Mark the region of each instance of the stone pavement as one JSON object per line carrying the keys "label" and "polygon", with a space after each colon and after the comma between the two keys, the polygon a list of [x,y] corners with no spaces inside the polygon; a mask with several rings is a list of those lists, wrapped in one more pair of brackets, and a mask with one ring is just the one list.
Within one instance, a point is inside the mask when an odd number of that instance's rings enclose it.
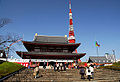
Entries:
{"label": "stone pavement", "polygon": [[[38,74],[43,76],[39,78],[34,78],[33,75],[33,69],[26,69],[22,71],[18,74],[14,74],[16,75],[12,76],[9,78],[5,80],[4,81],[4,82],[9,81],[19,81],[23,82],[24,80],[24,82],[28,81],[32,81],[47,82],[87,82],[87,81],[89,82],[88,79],[82,80],[79,78],[81,77],[79,73],[79,70],[75,69],[68,69],[65,71],[59,71],[61,72],[56,71],[56,72],[52,69],[45,69],[47,70],[42,69],[38,70],[41,72]],[[94,80],[91,80],[91,82],[119,82],[120,78],[120,71],[116,71],[107,69],[96,69],[95,72]]]}

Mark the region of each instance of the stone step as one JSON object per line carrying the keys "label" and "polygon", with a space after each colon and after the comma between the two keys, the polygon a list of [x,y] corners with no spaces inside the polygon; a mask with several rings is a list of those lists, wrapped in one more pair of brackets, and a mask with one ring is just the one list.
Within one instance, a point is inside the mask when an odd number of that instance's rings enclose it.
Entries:
{"label": "stone step", "polygon": [[[37,78],[35,79],[33,75],[33,69],[26,69],[22,71],[18,74],[15,74],[15,75],[5,80],[6,81],[40,81],[44,82],[42,81],[47,82],[57,82],[55,81],[60,82],[73,82],[71,81],[75,82],[73,81],[78,82],[84,82],[88,81],[88,79],[82,80],[80,75],[79,72],[81,70],[73,69],[68,69],[65,71],[59,71],[61,72],[56,71],[56,72],[52,69],[45,69],[47,70],[41,69],[39,70],[40,74],[39,72],[39,76],[42,75],[43,75],[43,77]],[[101,82],[105,81],[106,82],[111,81],[109,82],[119,81],[120,79],[120,71],[117,71],[105,69],[95,69],[94,80],[91,81],[95,82],[99,82],[97,81]]]}

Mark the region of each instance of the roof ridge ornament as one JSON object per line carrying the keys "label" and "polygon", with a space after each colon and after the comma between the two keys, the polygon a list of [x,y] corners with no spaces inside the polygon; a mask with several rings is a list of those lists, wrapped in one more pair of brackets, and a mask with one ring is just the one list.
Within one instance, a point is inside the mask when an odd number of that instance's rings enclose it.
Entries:
{"label": "roof ridge ornament", "polygon": [[35,32],[35,36],[38,36],[37,32],[36,34]]}

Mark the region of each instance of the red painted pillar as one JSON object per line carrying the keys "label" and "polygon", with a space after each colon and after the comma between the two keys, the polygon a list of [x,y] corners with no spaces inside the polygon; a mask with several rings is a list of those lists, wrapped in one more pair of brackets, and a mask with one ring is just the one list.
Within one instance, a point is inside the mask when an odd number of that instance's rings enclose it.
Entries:
{"label": "red painted pillar", "polygon": [[68,66],[69,69],[71,69],[71,61]]}
{"label": "red painted pillar", "polygon": [[74,67],[73,64],[72,62],[72,67]]}
{"label": "red painted pillar", "polygon": [[38,67],[40,64],[40,62],[38,62]]}
{"label": "red painted pillar", "polygon": [[48,67],[48,63],[47,61],[47,65]]}
{"label": "red painted pillar", "polygon": [[30,60],[30,65],[31,67],[32,63]]}

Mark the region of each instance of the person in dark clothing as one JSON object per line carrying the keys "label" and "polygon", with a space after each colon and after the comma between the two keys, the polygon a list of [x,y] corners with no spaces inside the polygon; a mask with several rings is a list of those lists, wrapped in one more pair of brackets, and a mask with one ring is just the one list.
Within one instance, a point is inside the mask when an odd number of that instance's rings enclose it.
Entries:
{"label": "person in dark clothing", "polygon": [[54,64],[54,71],[56,71],[56,64]]}
{"label": "person in dark clothing", "polygon": [[84,74],[85,76],[85,68],[83,67],[80,68],[81,79],[85,79]]}
{"label": "person in dark clothing", "polygon": [[30,66],[31,60],[30,58],[28,65],[28,69],[30,69]]}
{"label": "person in dark clothing", "polygon": [[46,62],[44,61],[43,67],[45,70],[46,66]]}
{"label": "person in dark clothing", "polygon": [[64,71],[66,71],[66,67],[64,63],[63,65],[64,69]]}

